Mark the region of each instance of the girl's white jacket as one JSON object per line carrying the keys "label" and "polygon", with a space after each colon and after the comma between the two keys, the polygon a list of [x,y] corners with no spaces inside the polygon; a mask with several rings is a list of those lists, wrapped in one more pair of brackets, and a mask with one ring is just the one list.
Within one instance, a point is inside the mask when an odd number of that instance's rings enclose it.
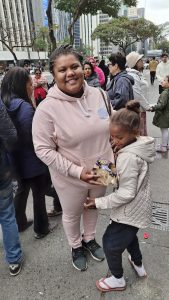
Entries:
{"label": "girl's white jacket", "polygon": [[151,137],[141,137],[143,136],[137,138],[137,141],[125,147],[119,151],[116,163],[117,173],[119,181],[119,187],[116,191],[109,195],[104,197],[95,199],[96,207],[102,209],[112,209],[110,218],[115,222],[122,223],[134,226],[139,228],[143,228],[148,226],[151,221],[152,211],[152,203],[150,187],[149,172],[149,163],[153,163],[155,156],[154,139]]}

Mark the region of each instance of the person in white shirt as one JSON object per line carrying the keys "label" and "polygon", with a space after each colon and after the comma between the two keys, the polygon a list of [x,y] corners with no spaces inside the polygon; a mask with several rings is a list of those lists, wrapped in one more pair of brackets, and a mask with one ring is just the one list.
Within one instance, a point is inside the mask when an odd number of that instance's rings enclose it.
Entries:
{"label": "person in white shirt", "polygon": [[161,84],[163,81],[165,77],[169,75],[169,64],[168,55],[167,53],[163,53],[161,56],[161,61],[158,65],[156,71],[156,75],[159,82],[159,93],[160,95],[163,91],[164,90]]}

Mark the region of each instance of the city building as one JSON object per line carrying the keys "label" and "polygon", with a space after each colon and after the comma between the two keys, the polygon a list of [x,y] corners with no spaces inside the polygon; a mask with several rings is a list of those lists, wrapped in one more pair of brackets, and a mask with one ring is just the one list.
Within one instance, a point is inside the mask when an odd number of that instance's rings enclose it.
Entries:
{"label": "city building", "polygon": [[[9,51],[8,46],[13,49],[18,60],[32,59],[38,59],[39,57],[37,52],[32,51],[31,44],[35,34],[35,30],[40,26],[43,25],[43,21],[42,0],[0,0],[0,57],[0,61],[11,62],[15,60],[11,52]],[[45,59],[47,53],[39,53],[41,59]],[[4,42],[3,44],[2,39]]]}

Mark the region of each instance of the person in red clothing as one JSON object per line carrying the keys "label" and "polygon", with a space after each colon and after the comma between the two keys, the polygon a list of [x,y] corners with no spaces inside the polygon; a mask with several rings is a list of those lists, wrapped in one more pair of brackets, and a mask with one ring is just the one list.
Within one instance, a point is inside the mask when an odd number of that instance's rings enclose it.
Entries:
{"label": "person in red clothing", "polygon": [[104,86],[105,81],[105,77],[104,73],[101,68],[98,67],[96,63],[96,61],[93,57],[89,57],[88,60],[93,66],[94,68],[94,72],[96,72],[98,74],[99,80],[101,87]]}

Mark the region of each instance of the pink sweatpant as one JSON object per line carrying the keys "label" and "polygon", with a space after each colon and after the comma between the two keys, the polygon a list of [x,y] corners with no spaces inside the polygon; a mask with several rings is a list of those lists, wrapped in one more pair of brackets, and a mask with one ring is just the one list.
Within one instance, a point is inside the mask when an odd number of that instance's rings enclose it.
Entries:
{"label": "pink sweatpant", "polygon": [[96,186],[87,184],[75,179],[75,180],[68,178],[63,178],[62,176],[62,181],[56,183],[56,178],[52,181],[58,194],[61,204],[63,212],[62,217],[63,225],[69,244],[73,248],[77,248],[81,246],[82,235],[80,229],[81,217],[83,217],[83,239],[87,241],[94,239],[95,236],[96,226],[98,215],[98,211],[93,209],[89,210],[84,209],[84,203],[89,195],[92,199],[93,198],[104,196],[106,189],[104,186]]}

